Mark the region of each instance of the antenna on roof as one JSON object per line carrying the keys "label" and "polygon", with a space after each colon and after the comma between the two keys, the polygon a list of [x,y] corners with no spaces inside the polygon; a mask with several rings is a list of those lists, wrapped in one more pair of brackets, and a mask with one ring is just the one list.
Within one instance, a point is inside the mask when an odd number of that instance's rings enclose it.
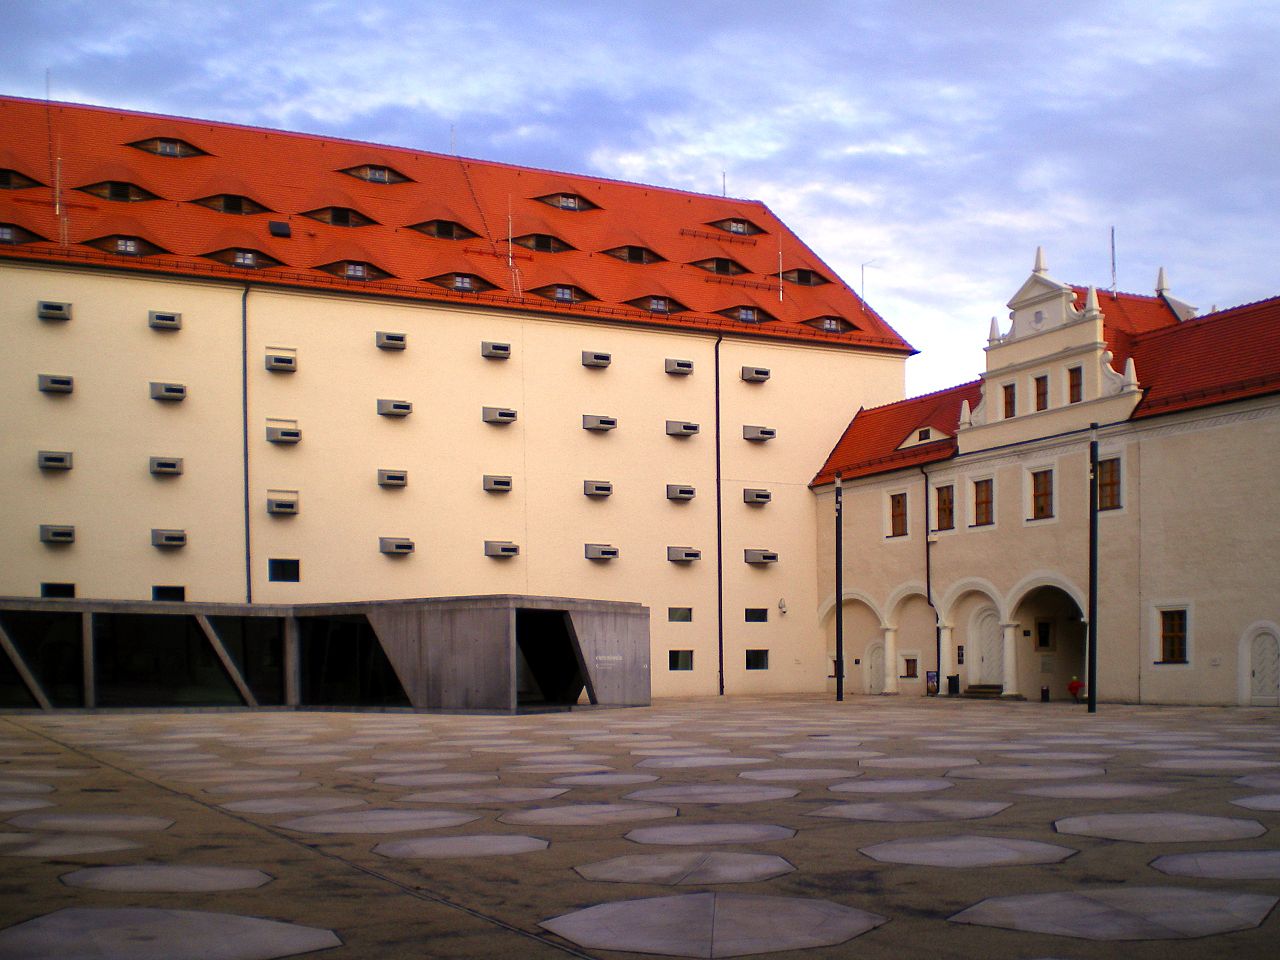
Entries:
{"label": "antenna on roof", "polygon": [[1111,291],[1114,297],[1117,291],[1116,245],[1115,227],[1113,225],[1110,230],[1111,273]]}
{"label": "antenna on roof", "polygon": [[46,67],[46,129],[50,174],[53,184],[53,210],[59,226],[59,241],[62,246],[69,245],[69,222],[62,205],[61,168],[60,145],[55,149],[55,141],[52,124],[51,89],[51,70]]}
{"label": "antenna on roof", "polygon": [[778,297],[780,304],[784,299],[783,274],[783,263],[782,240],[781,231],[778,234]]}
{"label": "antenna on roof", "polygon": [[727,175],[726,171],[722,170],[722,197],[727,197]]}

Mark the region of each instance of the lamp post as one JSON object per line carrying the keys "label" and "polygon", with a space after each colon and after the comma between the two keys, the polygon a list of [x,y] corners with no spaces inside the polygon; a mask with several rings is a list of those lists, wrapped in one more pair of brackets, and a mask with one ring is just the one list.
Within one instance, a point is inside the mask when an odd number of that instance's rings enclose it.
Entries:
{"label": "lamp post", "polygon": [[842,474],[838,471],[835,476],[834,500],[835,532],[835,595],[836,603],[835,640],[836,648],[835,657],[836,701],[844,701],[844,655],[843,632],[843,571]]}
{"label": "lamp post", "polygon": [[1089,550],[1087,684],[1088,694],[1088,713],[1097,713],[1097,653],[1098,631],[1097,627],[1098,553],[1098,466],[1099,445],[1097,438],[1097,423],[1092,423],[1089,453]]}

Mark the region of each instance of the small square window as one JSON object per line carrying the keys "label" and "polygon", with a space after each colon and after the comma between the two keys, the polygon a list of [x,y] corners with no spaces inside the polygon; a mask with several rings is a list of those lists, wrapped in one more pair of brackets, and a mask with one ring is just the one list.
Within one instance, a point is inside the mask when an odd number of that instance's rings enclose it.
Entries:
{"label": "small square window", "polygon": [[152,590],[152,601],[185,601],[185,586],[177,585],[153,585]]}
{"label": "small square window", "polygon": [[766,649],[761,650],[745,650],[745,668],[748,670],[768,670],[769,651]]}
{"label": "small square window", "polygon": [[0,225],[0,243],[15,243],[15,232],[13,227],[8,225]]}
{"label": "small square window", "polygon": [[669,312],[669,300],[664,297],[651,297],[649,300],[649,308],[650,312],[661,313]]}
{"label": "small square window", "polygon": [[669,650],[669,671],[693,671],[693,650]]}
{"label": "small square window", "polygon": [[570,210],[577,210],[579,206],[577,195],[563,194],[559,198],[559,205],[561,209]]}
{"label": "small square window", "polygon": [[918,679],[919,675],[918,666],[918,658],[910,657],[904,657],[903,662],[902,679]]}
{"label": "small square window", "polygon": [[737,313],[737,318],[743,322],[756,322],[758,318],[758,314],[756,308],[743,306],[738,308]]}
{"label": "small square window", "polygon": [[252,251],[247,251],[241,250],[234,253],[234,265],[241,267],[246,267],[253,268],[256,264],[256,254]]}
{"label": "small square window", "polygon": [[158,155],[165,156],[172,156],[176,157],[181,155],[181,144],[174,140],[160,139],[155,142],[155,151]]}
{"label": "small square window", "polygon": [[842,332],[841,327],[841,322],[839,318],[833,316],[821,317],[820,328],[823,332],[837,333]]}
{"label": "small square window", "polygon": [[454,275],[453,286],[455,290],[464,291],[469,291],[474,289],[473,279],[470,275],[460,274]]}
{"label": "small square window", "polygon": [[923,442],[931,439],[931,428],[925,428],[919,430],[917,433],[917,442]]}
{"label": "small square window", "polygon": [[40,596],[43,598],[74,598],[76,595],[76,585],[71,583],[43,582],[40,586]]}
{"label": "small square window", "polygon": [[274,582],[300,582],[300,559],[290,559],[270,558],[268,562],[268,580]]}
{"label": "small square window", "polygon": [[728,220],[726,224],[728,231],[735,234],[746,234],[748,230],[747,222],[740,220]]}
{"label": "small square window", "polygon": [[572,287],[566,286],[556,286],[554,290],[555,299],[558,301],[571,302],[574,300],[574,292]]}
{"label": "small square window", "polygon": [[115,240],[116,253],[128,255],[136,255],[139,250],[137,239],[133,238],[120,237]]}
{"label": "small square window", "polygon": [[365,170],[366,178],[369,182],[378,183],[388,183],[390,180],[390,171],[387,167],[369,166]]}
{"label": "small square window", "polygon": [[745,608],[745,622],[755,623],[768,621],[768,608]]}
{"label": "small square window", "polygon": [[348,278],[359,279],[367,279],[367,270],[366,265],[362,263],[348,262],[345,266],[345,274]]}
{"label": "small square window", "polygon": [[691,607],[668,607],[668,622],[692,622],[693,618],[693,611]]}

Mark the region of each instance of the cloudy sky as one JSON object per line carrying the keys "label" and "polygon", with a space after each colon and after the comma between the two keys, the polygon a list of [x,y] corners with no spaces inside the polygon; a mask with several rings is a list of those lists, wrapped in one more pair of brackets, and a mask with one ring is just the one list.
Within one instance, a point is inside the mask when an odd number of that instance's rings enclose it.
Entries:
{"label": "cloudy sky", "polygon": [[920,350],[907,372],[909,393],[935,389],[977,375],[989,322],[1030,271],[1036,245],[1043,245],[1053,277],[1106,288],[1111,283],[1110,228],[1117,232],[1118,289],[1150,294],[1159,265],[1167,268],[1173,294],[1206,310],[1280,294],[1280,9],[1274,0],[983,2],[903,0],[595,0],[296,0],[290,3],[132,0],[1,0],[0,92],[24,96],[56,99],[305,131],[696,190],[764,200],[856,289]]}

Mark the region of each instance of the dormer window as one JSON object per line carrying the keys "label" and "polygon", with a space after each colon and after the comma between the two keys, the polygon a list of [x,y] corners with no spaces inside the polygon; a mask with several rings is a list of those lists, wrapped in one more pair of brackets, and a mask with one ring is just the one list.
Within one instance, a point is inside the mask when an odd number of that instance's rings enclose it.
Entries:
{"label": "dormer window", "polygon": [[409,228],[436,238],[450,240],[463,240],[473,238],[478,235],[461,224],[450,220],[437,219],[413,225]]}
{"label": "dormer window", "polygon": [[129,235],[112,235],[86,241],[86,245],[92,246],[105,252],[123,256],[135,257],[151,255],[164,252],[161,248],[140,237]]}
{"label": "dormer window", "polygon": [[228,248],[204,255],[209,258],[228,265],[243,269],[264,269],[280,265],[280,261],[257,250],[246,248]]}
{"label": "dormer window", "polygon": [[536,198],[537,200],[562,210],[579,212],[598,208],[596,204],[577,194],[564,192],[566,193],[556,193]]}
{"label": "dormer window", "polygon": [[338,206],[330,206],[306,212],[303,215],[318,221],[341,227],[358,227],[375,224],[375,221],[356,210],[350,208]]}
{"label": "dormer window", "polygon": [[556,253],[574,249],[573,247],[557,237],[547,234],[539,234],[535,233],[513,238],[512,243],[540,252]]}
{"label": "dormer window", "polygon": [[818,286],[829,282],[825,277],[812,270],[801,268],[784,271],[781,276],[789,282],[804,286]]}
{"label": "dormer window", "polygon": [[135,237],[117,237],[115,240],[115,252],[124,255],[137,255],[139,252],[139,240]]}
{"label": "dormer window", "polygon": [[628,263],[644,264],[663,261],[663,258],[647,247],[632,245],[618,247],[604,251],[605,254]]}
{"label": "dormer window", "polygon": [[271,211],[267,208],[246,196],[230,194],[218,194],[196,200],[194,202],[219,212],[236,215],[250,215]]}
{"label": "dormer window", "polygon": [[375,184],[389,184],[409,182],[409,178],[393,168],[381,165],[366,164],[339,171],[350,176]]}
{"label": "dormer window", "polygon": [[748,272],[746,268],[734,260],[722,257],[710,258],[692,263],[691,265],[715,274],[724,275],[736,275]]}
{"label": "dormer window", "polygon": [[628,301],[629,304],[647,312],[661,314],[668,314],[682,311],[688,308],[671,297],[659,295],[651,295]]}
{"label": "dormer window", "polygon": [[12,245],[44,240],[45,239],[17,225],[8,223],[0,223],[0,244]]}
{"label": "dormer window", "polygon": [[258,254],[252,250],[234,250],[232,263],[237,267],[248,268],[256,268],[258,265]]}
{"label": "dormer window", "polygon": [[31,188],[42,185],[33,179],[15,170],[9,169],[0,169],[0,189],[16,190]]}
{"label": "dormer window", "polygon": [[142,202],[157,199],[156,195],[132,183],[120,181],[105,181],[77,188],[83,192],[107,200],[118,202]]}
{"label": "dormer window", "polygon": [[183,140],[174,138],[162,138],[158,137],[131,143],[127,145],[137,149],[160,156],[177,158],[206,155],[206,152]]}
{"label": "dormer window", "polygon": [[531,292],[544,298],[565,304],[582,302],[595,299],[594,297],[579,287],[567,284],[555,284],[532,290]]}
{"label": "dormer window", "polygon": [[389,274],[375,266],[363,261],[357,261],[343,260],[321,266],[317,268],[342,278],[355,281],[366,281],[385,279]]}
{"label": "dormer window", "polygon": [[427,281],[448,290],[463,293],[476,293],[495,289],[494,285],[474,274],[457,272],[444,274],[431,278]]}
{"label": "dormer window", "polygon": [[718,312],[724,317],[744,323],[757,324],[772,321],[775,317],[758,307],[750,305],[740,305]]}
{"label": "dormer window", "polygon": [[728,218],[709,224],[732,234],[743,236],[755,235],[765,231],[750,221],[743,218]]}
{"label": "dormer window", "polygon": [[930,428],[923,428],[917,431],[917,442],[926,442],[932,439],[932,432]]}
{"label": "dormer window", "polygon": [[825,333],[840,334],[856,329],[855,325],[841,317],[833,315],[826,315],[803,321],[808,326]]}

